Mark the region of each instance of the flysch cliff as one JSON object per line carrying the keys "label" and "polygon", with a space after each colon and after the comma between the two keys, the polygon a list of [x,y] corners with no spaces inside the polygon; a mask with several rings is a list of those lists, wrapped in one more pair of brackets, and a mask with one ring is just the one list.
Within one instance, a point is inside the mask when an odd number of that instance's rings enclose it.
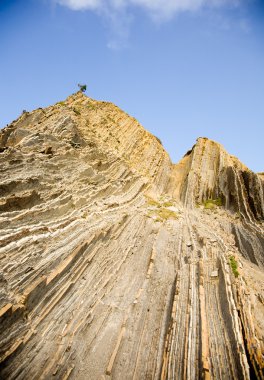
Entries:
{"label": "flysch cliff", "polygon": [[201,137],[177,165],[173,164],[157,138],[149,133],[134,119],[111,103],[95,101],[79,92],[53,106],[24,113],[15,121],[1,131],[0,138],[0,370],[0,379],[75,379],[79,380],[138,379],[264,379],[264,242],[263,229],[264,207],[264,176],[253,173],[217,143]]}

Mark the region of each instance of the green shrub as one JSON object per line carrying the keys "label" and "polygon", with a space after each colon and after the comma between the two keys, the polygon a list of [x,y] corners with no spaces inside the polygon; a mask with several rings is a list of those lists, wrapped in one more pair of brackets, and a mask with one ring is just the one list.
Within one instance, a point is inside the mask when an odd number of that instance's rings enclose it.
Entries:
{"label": "green shrub", "polygon": [[78,84],[78,86],[81,92],[85,92],[87,88],[87,86],[85,84],[81,85],[83,84]]}
{"label": "green shrub", "polygon": [[236,278],[239,276],[239,273],[237,269],[238,269],[238,264],[234,256],[230,256],[229,259],[229,263],[233,273]]}
{"label": "green shrub", "polygon": [[220,197],[214,200],[214,201],[217,206],[221,207],[223,205],[222,198]]}

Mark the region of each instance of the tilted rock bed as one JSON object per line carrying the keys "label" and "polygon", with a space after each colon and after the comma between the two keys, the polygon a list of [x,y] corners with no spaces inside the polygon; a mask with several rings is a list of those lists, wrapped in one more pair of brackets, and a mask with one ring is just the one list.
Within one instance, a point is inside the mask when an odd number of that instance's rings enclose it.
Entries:
{"label": "tilted rock bed", "polygon": [[263,235],[264,187],[263,176],[252,172],[215,142],[202,137],[177,165],[173,164],[157,138],[148,133],[137,121],[110,103],[95,101],[78,92],[56,105],[24,114],[0,132],[0,227],[0,378],[7,379],[194,379],[263,379],[264,283],[264,239]]}

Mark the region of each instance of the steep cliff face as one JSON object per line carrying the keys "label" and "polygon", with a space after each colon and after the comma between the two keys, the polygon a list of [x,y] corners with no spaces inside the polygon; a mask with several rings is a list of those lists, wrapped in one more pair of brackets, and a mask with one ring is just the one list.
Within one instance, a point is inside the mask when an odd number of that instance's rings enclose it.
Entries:
{"label": "steep cliff face", "polygon": [[196,145],[189,151],[179,163],[173,166],[171,178],[168,187],[168,192],[178,199],[188,208],[192,208],[204,206],[208,209],[216,206],[220,206],[230,212],[228,215],[233,217],[242,221],[242,223],[237,223],[231,222],[231,229],[238,247],[243,256],[255,263],[259,263],[264,264],[263,249],[264,245],[262,228],[261,223],[264,219],[264,182],[262,176],[251,171],[235,157],[228,154],[220,144],[206,138],[199,138]]}
{"label": "steep cliff face", "polygon": [[0,227],[0,377],[7,379],[194,379],[236,379],[263,378],[264,299],[263,176],[253,173],[215,142],[201,138],[179,163],[174,165],[158,140],[144,129],[137,121],[110,103],[96,101],[78,93],[51,107],[26,113],[0,132]]}
{"label": "steep cliff face", "polygon": [[[181,175],[179,183],[180,189],[177,194],[185,205],[194,206],[207,200],[220,198],[224,207],[229,210],[240,213],[242,218],[250,221],[257,220],[261,221],[264,217],[264,189],[263,187],[264,183],[261,175],[256,174],[251,171],[236,158],[228,154],[221,145],[206,138],[199,138],[196,145],[186,155],[180,163],[174,166],[174,171],[177,178]],[[176,187],[172,181],[172,192]]]}

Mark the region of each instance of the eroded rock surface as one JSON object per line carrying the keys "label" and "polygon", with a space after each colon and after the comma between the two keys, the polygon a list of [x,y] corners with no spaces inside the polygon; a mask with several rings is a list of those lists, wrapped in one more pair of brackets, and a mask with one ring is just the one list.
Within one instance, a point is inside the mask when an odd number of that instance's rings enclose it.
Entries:
{"label": "eroded rock surface", "polygon": [[174,165],[158,140],[140,126],[138,122],[111,103],[99,102],[78,93],[54,106],[26,113],[0,132],[0,227],[0,378],[7,379],[192,379],[263,379],[264,357],[264,239],[263,235],[264,187],[263,174],[255,174],[228,153],[218,144],[205,138],[198,139],[197,143],[178,164]]}

